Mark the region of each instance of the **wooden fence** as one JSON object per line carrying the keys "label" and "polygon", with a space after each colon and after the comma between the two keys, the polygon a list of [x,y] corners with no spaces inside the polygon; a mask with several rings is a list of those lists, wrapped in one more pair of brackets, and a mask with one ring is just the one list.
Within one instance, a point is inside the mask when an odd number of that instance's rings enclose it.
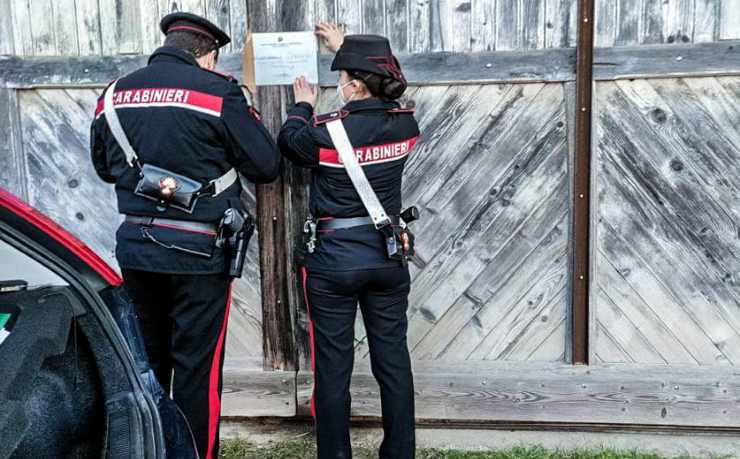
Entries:
{"label": "wooden fence", "polygon": [[[412,85],[405,98],[415,103],[423,137],[409,161],[404,182],[405,203],[420,206],[424,218],[417,224],[419,258],[412,268],[409,340],[416,377],[419,422],[528,426],[623,426],[740,429],[740,380],[734,369],[740,353],[740,0],[595,0],[593,16],[575,0],[298,0],[99,1],[0,0],[9,12],[0,22],[0,89],[0,186],[15,192],[69,228],[112,262],[113,235],[118,222],[112,190],[97,180],[88,159],[88,128],[97,95],[108,81],[143,64],[162,38],[155,25],[163,14],[177,9],[206,14],[236,38],[221,60],[222,70],[241,75],[241,50],[246,32],[308,30],[317,19],[338,20],[351,32],[384,33],[391,39]],[[290,166],[276,183],[249,189],[244,198],[259,217],[259,243],[251,247],[246,277],[237,283],[227,347],[225,411],[228,416],[306,416],[311,388],[305,308],[292,261],[307,201],[308,174]],[[379,416],[378,390],[370,374],[364,332],[359,319],[356,329],[356,371],[352,387],[353,415]],[[257,96],[268,127],[276,131],[291,100],[286,88],[262,88]],[[594,27],[592,80],[576,64],[584,51],[584,23]],[[327,68],[331,56],[322,56],[320,81],[327,88],[337,81]],[[321,111],[337,107],[333,88],[322,92]],[[586,215],[588,231],[573,231],[576,215]],[[590,141],[577,137],[584,121],[592,131]],[[593,92],[592,103],[580,107],[583,91]],[[572,365],[582,358],[590,365]]]}

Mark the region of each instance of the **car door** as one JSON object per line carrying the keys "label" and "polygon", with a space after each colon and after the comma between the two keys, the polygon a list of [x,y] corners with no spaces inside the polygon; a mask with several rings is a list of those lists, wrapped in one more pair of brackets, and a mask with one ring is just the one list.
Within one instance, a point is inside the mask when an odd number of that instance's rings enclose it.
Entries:
{"label": "car door", "polygon": [[164,436],[157,408],[140,375],[143,363],[135,355],[111,314],[126,301],[119,276],[87,247],[44,216],[0,188],[0,377],[0,458],[81,457],[132,458],[165,458]]}

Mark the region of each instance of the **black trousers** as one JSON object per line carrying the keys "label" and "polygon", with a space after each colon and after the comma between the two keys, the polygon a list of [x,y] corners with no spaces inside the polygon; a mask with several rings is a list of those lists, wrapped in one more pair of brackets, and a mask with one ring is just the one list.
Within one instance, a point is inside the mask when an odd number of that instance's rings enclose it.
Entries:
{"label": "black trousers", "polygon": [[395,459],[412,459],[415,453],[414,410],[414,389],[407,340],[407,319],[406,314],[410,281],[408,270],[400,265],[397,267],[347,271],[333,271],[303,270],[303,279],[309,310],[314,372],[314,396],[312,404],[316,427],[318,459],[350,458],[352,454],[349,433],[350,401],[350,382],[354,359],[354,325],[358,302],[361,308],[368,339],[372,372],[378,382],[380,389],[384,438],[380,448],[380,458]]}
{"label": "black trousers", "polygon": [[200,458],[206,459],[218,458],[219,438],[220,403],[222,388],[222,371],[228,314],[230,302],[230,278],[223,274],[196,275],[176,274],[166,274],[124,269],[122,273],[127,291],[137,304],[137,311],[144,336],[146,348],[153,370],[167,394],[172,393],[173,399],[184,413],[193,431]]}

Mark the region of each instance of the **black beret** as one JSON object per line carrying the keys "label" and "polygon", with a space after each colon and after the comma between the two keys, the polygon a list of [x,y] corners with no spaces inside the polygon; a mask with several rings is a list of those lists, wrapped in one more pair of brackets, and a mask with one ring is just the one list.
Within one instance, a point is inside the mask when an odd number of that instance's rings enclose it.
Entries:
{"label": "black beret", "polygon": [[186,30],[204,35],[213,39],[217,44],[219,48],[229,43],[231,40],[229,36],[217,26],[206,19],[191,13],[183,12],[177,12],[166,15],[160,22],[160,28],[165,35],[174,30]]}

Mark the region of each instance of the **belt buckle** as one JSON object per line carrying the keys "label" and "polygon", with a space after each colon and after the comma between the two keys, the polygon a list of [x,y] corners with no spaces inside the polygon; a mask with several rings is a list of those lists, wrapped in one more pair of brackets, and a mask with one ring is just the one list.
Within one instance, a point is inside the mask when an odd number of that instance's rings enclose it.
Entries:
{"label": "belt buckle", "polygon": [[383,232],[384,228],[388,228],[387,227],[392,225],[392,221],[391,220],[387,215],[383,215],[379,221],[376,223],[374,220],[373,223],[374,225],[377,230]]}

